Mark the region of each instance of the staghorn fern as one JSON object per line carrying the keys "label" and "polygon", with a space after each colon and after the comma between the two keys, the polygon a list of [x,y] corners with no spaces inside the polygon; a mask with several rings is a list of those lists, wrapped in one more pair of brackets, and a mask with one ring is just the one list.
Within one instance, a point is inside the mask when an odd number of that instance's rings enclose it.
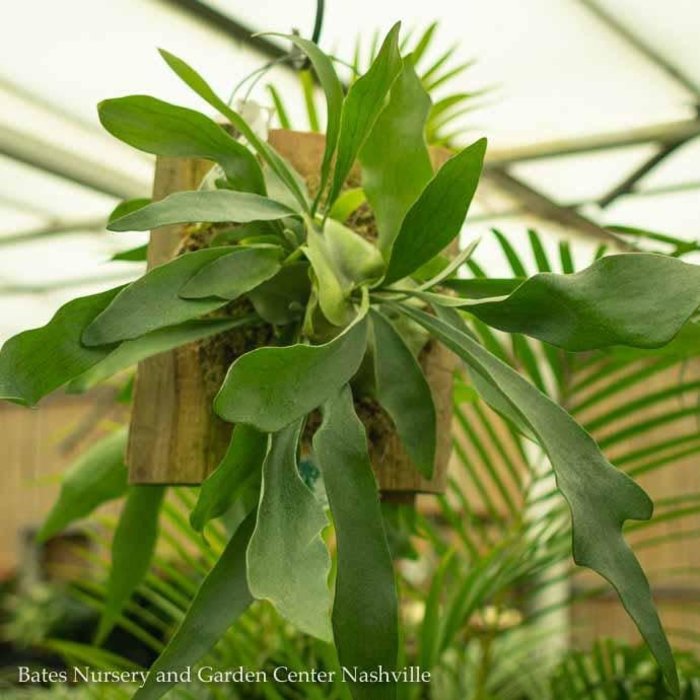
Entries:
{"label": "staghorn fern", "polygon": [[[536,601],[549,587],[570,579],[574,572],[568,565],[570,527],[561,501],[526,517],[525,502],[553,500],[549,470],[534,461],[522,434],[486,406],[463,377],[455,393],[456,422],[455,467],[447,496],[439,499],[439,510],[420,515],[411,529],[425,542],[419,563],[430,572],[425,580],[415,582],[409,571],[400,578],[403,605],[408,611],[417,606],[418,620],[406,625],[412,651],[405,661],[431,669],[433,696],[453,700],[476,698],[485,690],[496,700],[549,698],[550,682],[556,691],[563,682],[559,677],[578,657],[566,657],[557,671],[557,652],[547,653],[548,641],[563,633],[548,620],[552,612],[604,592],[603,588],[570,594],[544,608]],[[575,362],[575,356],[524,338],[511,340],[475,322],[475,330],[492,349],[545,388],[544,365],[557,380],[552,389],[573,408],[584,400],[589,407],[604,401],[615,402],[591,427],[595,435],[626,413],[643,447],[620,452],[616,463],[633,473],[672,472],[680,458],[700,452],[700,440],[693,430],[668,450],[654,432],[654,424],[634,415],[639,408],[626,400],[627,391],[663,371],[669,385],[648,396],[649,405],[663,405],[669,396],[698,395],[695,381],[683,378],[682,369],[698,347],[644,351],[602,351]],[[173,488],[174,502],[167,502],[162,515],[162,549],[157,553],[153,569],[117,624],[159,653],[168,636],[184,615],[201,580],[227,541],[222,524],[211,524],[208,547],[187,524],[184,515],[194,504],[195,492]],[[213,654],[200,662],[222,668],[243,664],[255,669],[287,664],[292,669],[338,668],[336,656],[327,645],[295,632],[268,604],[257,604],[226,633]],[[544,259],[541,239],[532,231],[532,258],[538,269],[573,271],[572,255],[567,243],[561,243],[559,260]],[[662,503],[662,519],[683,522],[700,514],[700,501],[669,499]],[[513,266],[513,275],[526,274],[533,265],[501,233],[495,237]],[[106,591],[100,583],[76,582],[77,596],[100,612]],[[659,543],[658,537],[646,533],[657,521],[641,522],[635,532],[637,550]],[[669,542],[695,541],[700,532],[684,529],[663,538]],[[669,631],[681,643],[696,628],[694,611],[689,610],[688,628]],[[226,697],[254,697],[255,687],[227,688]],[[402,685],[400,698],[422,698],[425,689]],[[323,687],[328,697],[347,698],[347,686]],[[269,687],[264,697],[287,698],[285,689]],[[108,576],[108,562],[95,558],[101,578]],[[669,429],[681,424],[683,414],[670,418]],[[472,263],[473,274],[485,274],[476,262]],[[655,580],[674,572],[654,571]],[[697,412],[691,400],[684,407]],[[669,369],[678,368],[677,380]],[[108,547],[108,536],[99,542]],[[611,446],[615,433],[608,433]]]}
{"label": "staghorn fern", "polygon": [[[461,60],[457,55],[459,45],[453,45],[444,50],[437,47],[439,39],[439,24],[434,22],[420,32],[409,32],[401,41],[401,52],[411,55],[423,87],[434,99],[426,123],[426,139],[430,145],[452,147],[466,129],[458,124],[463,117],[480,108],[481,98],[491,92],[491,88],[481,88],[470,91],[454,91],[450,89],[453,83],[463,77],[474,64],[475,60]],[[288,107],[283,96],[272,83],[266,85],[275,113],[278,125],[283,129],[307,128],[315,132],[322,132],[313,73],[309,69],[299,71],[299,87],[306,112],[306,124],[296,124],[290,115],[292,111]],[[347,65],[350,84],[369,67],[376,57],[379,46],[379,33],[375,32],[365,46],[361,36],[356,41],[351,62],[338,61],[340,65]]]}
{"label": "staghorn fern", "polygon": [[[166,349],[246,324],[271,327],[274,342],[241,355],[232,364],[213,405],[217,415],[235,425],[231,446],[217,470],[203,483],[194,513],[200,529],[235,501],[248,513],[201,584],[180,626],[153,666],[163,672],[197,662],[256,598],[270,600],[289,622],[322,640],[334,640],[344,667],[396,669],[399,649],[398,609],[393,572],[362,423],[356,415],[353,394],[363,388],[357,376],[366,356],[373,360],[375,381],[368,384],[389,413],[418,472],[430,479],[435,464],[435,412],[428,385],[401,329],[417,327],[464,360],[478,395],[547,453],[572,519],[573,559],[610,581],[657,659],[672,692],[678,689],[675,665],[645,575],[623,536],[624,521],[650,519],[653,503],[637,484],[608,461],[590,436],[537,380],[538,360],[521,333],[569,351],[584,352],[620,345],[647,349],[668,346],[693,329],[692,318],[700,302],[700,268],[671,257],[646,254],[605,256],[577,274],[544,273],[505,280],[455,277],[474,250],[468,248],[452,261],[441,254],[460,232],[479,179],[486,146],[485,138],[458,152],[434,173],[424,137],[431,103],[409,57],[400,55],[398,23],[388,34],[368,71],[345,94],[329,57],[308,41],[289,36],[313,63],[327,101],[326,138],[317,191],[310,193],[285,160],[183,60],[162,51],[168,66],[203,99],[226,117],[246,141],[238,141],[202,114],[140,95],[102,102],[99,117],[110,132],[135,147],[159,154],[215,159],[223,171],[211,189],[176,193],[154,204],[127,205],[109,223],[111,231],[147,230],[175,223],[253,225],[212,246],[185,252],[126,287],[71,301],[45,327],[11,338],[0,354],[0,396],[29,405],[64,384],[99,377]],[[110,587],[99,636],[103,639],[150,566],[164,490],[131,487],[114,538]],[[480,602],[531,570],[557,561],[558,548],[530,548],[517,530],[495,544],[479,571],[470,570],[458,586],[455,617],[449,616],[441,636],[449,641]],[[326,585],[331,561],[322,533],[328,523],[322,505],[297,474],[298,445],[306,417],[321,406],[324,418],[312,441],[314,459],[322,473],[339,545],[335,591]],[[367,241],[335,217],[343,188],[358,158],[363,170],[362,186],[378,224],[377,240]],[[285,285],[282,313],[271,314],[268,282],[294,272],[307,289],[302,302]],[[394,682],[375,688],[353,683],[354,698],[395,697],[400,690]],[[514,370],[495,330],[509,334],[532,382]],[[238,299],[250,301],[255,314],[211,316]],[[137,698],[158,698],[168,689],[154,674]],[[557,350],[542,349],[559,383]],[[87,468],[79,473],[86,495],[94,495]],[[398,126],[410,127],[410,148]]]}

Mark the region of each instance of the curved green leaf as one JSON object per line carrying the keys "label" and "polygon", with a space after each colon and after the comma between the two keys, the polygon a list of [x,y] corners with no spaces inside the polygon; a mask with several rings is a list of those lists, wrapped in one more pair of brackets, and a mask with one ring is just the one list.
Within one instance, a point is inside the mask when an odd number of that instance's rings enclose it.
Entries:
{"label": "curved green leaf", "polygon": [[480,139],[445,162],[426,187],[406,215],[393,245],[384,283],[389,284],[409,275],[447,247],[454,238],[459,234],[478,184],[487,144],[486,139]]}
{"label": "curved green leaf", "polygon": [[282,129],[292,129],[292,123],[281,95],[275,86],[271,83],[266,85],[266,88],[269,93],[273,103],[276,116]]}
{"label": "curved green leaf", "polygon": [[237,359],[232,365],[214,402],[215,411],[221,418],[234,423],[246,423],[264,432],[275,432],[319,406],[354,375],[359,367],[365,351],[367,339],[367,317],[360,317],[329,343],[314,346],[298,344],[285,347],[265,347],[254,350]]}
{"label": "curved green leaf", "polygon": [[472,241],[451,259],[443,254],[438,255],[425,265],[429,266],[436,260],[445,259],[446,263],[438,272],[424,281],[420,277],[421,273],[427,268],[424,266],[419,269],[414,276],[415,280],[421,282],[417,290],[429,290],[449,279],[465,265],[469,262],[481,239],[478,238]]}
{"label": "curved green leaf", "polygon": [[227,302],[220,299],[207,299],[187,300],[180,297],[179,292],[183,285],[204,266],[223,256],[231,253],[231,247],[204,248],[203,249],[182,255],[151,270],[145,275],[121,290],[107,307],[87,327],[82,336],[82,342],[88,346],[102,345],[135,338],[160,328],[176,325],[213,311]]}
{"label": "curved green leaf", "polygon": [[295,35],[269,34],[273,36],[277,36],[285,38],[301,49],[307,56],[313,66],[326,99],[327,113],[327,123],[325,133],[325,148],[321,168],[321,176],[317,200],[322,196],[328,178],[331,161],[337,145],[344,96],[342,86],[338,78],[330,58],[313,42]]}
{"label": "curved green leaf", "polygon": [[265,195],[265,188],[261,169],[253,153],[245,146],[237,141],[211,119],[196,111],[168,103],[149,96],[135,95],[102,101],[98,107],[100,121],[107,131],[120,140],[142,151],[162,156],[209,159],[220,164],[230,182],[236,189]]}
{"label": "curved green leaf", "polygon": [[145,262],[147,260],[148,252],[148,244],[142,244],[144,245],[134,247],[114,254],[109,261]]}
{"label": "curved green leaf", "polygon": [[190,523],[195,530],[201,532],[209,520],[223,516],[238,498],[242,490],[260,476],[261,469],[268,447],[268,436],[248,426],[240,424],[234,427],[229,447],[215,471],[210,474],[202,484],[197,502],[190,515]]}
{"label": "curved green leaf", "polygon": [[196,663],[204,656],[253,601],[247,585],[245,554],[255,520],[254,512],[239,526],[216,563],[201,584],[184,618],[167,646],[152,666],[147,680],[143,688],[138,689],[133,700],[156,700],[166,693],[176,682],[167,676],[170,671],[180,672]]}
{"label": "curved green leaf", "polygon": [[514,370],[487,351],[467,334],[445,321],[408,306],[400,306],[401,311],[424,327],[466,362],[470,369],[488,383],[523,421],[530,427],[552,463],[559,488],[569,505],[573,528],[573,555],[577,564],[593,569],[610,582],[618,593],[625,608],[636,624],[662,669],[670,688],[677,691],[678,683],[673,656],[656,611],[648,582],[639,563],[623,537],[622,526],[627,519],[646,520],[652,516],[653,505],[644,491],[624,473],[618,470],[604,457],[593,439],[566,411],[538,390]]}
{"label": "curved green leaf", "polygon": [[258,137],[254,131],[241,116],[220,98],[215,93],[205,80],[190,66],[186,62],[174,55],[160,48],[159,52],[167,64],[179,78],[203,99],[228,119],[253,147],[268,163],[293,194],[303,210],[308,210],[306,198],[298,182],[284,160],[271,146]]}
{"label": "curved green leaf", "polygon": [[[300,207],[296,197],[287,184],[270,166],[264,165],[263,170],[268,196],[272,199],[294,210],[295,212],[300,213],[304,211],[303,207]],[[305,198],[308,198],[308,190],[305,181],[292,165],[286,161],[284,161],[290,177],[294,180],[298,188],[303,194]]]}
{"label": "curved green leaf", "polygon": [[238,192],[227,190],[203,190],[195,191],[176,192],[158,201],[140,208],[133,212],[110,222],[107,227],[110,231],[143,231],[177,223],[246,223],[254,221],[278,220],[296,214],[293,210],[275,200],[248,192]]}
{"label": "curved green leaf", "polygon": [[96,643],[101,645],[119,618],[123,608],[145,576],[150,566],[157,538],[158,518],[165,490],[162,486],[129,486],[128,494],[113,537],[111,553],[111,566],[104,607],[96,635]]}
{"label": "curved green leaf", "polygon": [[357,156],[383,108],[388,94],[402,67],[402,62],[398,47],[398,39],[400,23],[396,23],[387,35],[377,56],[367,72],[353,83],[348,93],[343,106],[335,169],[327,205],[332,206],[351,170]]}
{"label": "curved green leaf", "polygon": [[546,273],[535,275],[521,284],[507,299],[470,304],[467,310],[489,325],[511,333],[523,333],[568,350],[579,351],[615,345],[626,345],[644,348],[659,347],[669,342],[680,330],[700,304],[700,266],[687,264],[675,258],[652,254],[634,253],[604,257],[583,271],[569,275]]}
{"label": "curved green leaf", "polygon": [[506,278],[488,278],[471,278],[467,279],[459,278],[445,280],[440,284],[456,292],[458,296],[467,299],[478,299],[505,296],[511,293],[525,281],[526,277]]}
{"label": "curved green leaf", "polygon": [[350,298],[351,292],[360,285],[380,278],[384,267],[384,262],[376,247],[339,222],[329,218],[325,222],[323,231],[319,233],[313,225],[308,227],[307,242],[304,250],[311,263],[317,282],[319,304],[324,315],[334,325],[342,326],[347,324],[352,316],[353,308]]}
{"label": "curved green leaf", "polygon": [[23,332],[6,341],[0,351],[0,398],[26,405],[34,405],[41,398],[82,373],[105,358],[113,348],[108,347],[96,348],[83,346],[80,339],[86,327],[107,307],[123,288],[119,287],[107,291],[73,300],[61,307],[48,324],[43,327]]}
{"label": "curved green leaf", "polygon": [[124,461],[128,432],[126,428],[121,428],[98,442],[81,455],[68,469],[62,478],[60,495],[48,515],[37,535],[37,541],[43,542],[65,529],[68,525],[90,514],[99,506],[124,494],[127,488],[127,471]]}
{"label": "curved green leaf", "polygon": [[374,338],[374,359],[377,399],[391,417],[407,453],[420,473],[429,479],[433,476],[436,444],[436,414],[431,391],[421,368],[413,354],[391,323],[378,312],[372,310],[371,315]]}
{"label": "curved green leaf", "polygon": [[361,207],[367,200],[364,190],[360,187],[345,189],[335,201],[328,214],[329,217],[344,224],[352,213]]}
{"label": "curved green leaf", "polygon": [[403,64],[403,69],[393,84],[388,104],[380,114],[361,151],[359,157],[362,167],[362,185],[375,216],[378,229],[378,246],[387,257],[406,213],[419,196],[433,172],[425,137],[425,126],[431,102],[418,77],[411,60],[406,59]]}
{"label": "curved green leaf", "polygon": [[152,198],[134,198],[122,201],[111,211],[108,217],[108,223],[140,209],[152,202]]}
{"label": "curved green leaf", "polygon": [[257,522],[247,550],[248,581],[251,593],[255,598],[269,600],[283,616],[302,631],[326,641],[332,640],[330,619],[331,601],[328,579],[331,564],[329,554],[321,535],[322,531],[329,524],[321,504],[301,479],[297,464],[297,448],[303,421],[297,421],[271,437],[270,448],[263,466],[263,477]]}
{"label": "curved green leaf", "polygon": [[200,269],[181,289],[180,297],[192,299],[214,296],[229,300],[234,300],[275,275],[281,266],[282,249],[276,246],[234,248],[230,254],[219,258]]}
{"label": "curved green leaf", "polygon": [[[376,484],[368,454],[364,427],[355,413],[350,389],[346,386],[339,394],[323,406],[323,423],[313,438],[314,455],[321,470],[335,525],[338,550],[338,567],[332,619],[334,636],[341,664],[347,668],[370,671],[381,665],[389,672],[396,667],[398,651],[398,606],[393,567],[384,529]],[[396,697],[396,684],[358,684],[351,686],[355,700],[383,700]]]}
{"label": "curved green leaf", "polygon": [[254,315],[241,318],[225,318],[188,321],[178,325],[155,330],[139,338],[123,342],[105,358],[70,382],[67,388],[68,392],[82,393],[122,370],[132,366],[149,357],[216,334],[222,333],[235,327],[248,324],[258,318]]}
{"label": "curved green leaf", "polygon": [[276,275],[249,292],[248,297],[259,316],[269,323],[277,325],[288,324],[301,318],[309,298],[310,290],[309,265],[305,260],[284,265]]}

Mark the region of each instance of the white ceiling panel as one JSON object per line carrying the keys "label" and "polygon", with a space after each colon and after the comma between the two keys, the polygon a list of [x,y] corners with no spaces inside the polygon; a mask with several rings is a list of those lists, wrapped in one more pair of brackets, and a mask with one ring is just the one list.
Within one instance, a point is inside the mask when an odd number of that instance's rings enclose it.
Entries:
{"label": "white ceiling panel", "polygon": [[686,240],[700,240],[700,190],[689,190],[642,197],[629,196],[621,198],[603,212],[600,218],[604,223],[611,225],[627,225],[671,235]]}
{"label": "white ceiling panel", "polygon": [[698,49],[698,35],[700,31],[700,17],[697,0],[663,0],[663,2],[639,2],[639,0],[595,0],[614,18],[632,31],[666,61],[672,69],[680,70],[686,77],[700,92],[700,53]]}
{"label": "white ceiling panel", "polygon": [[[24,205],[30,211],[40,211],[55,219],[87,218],[107,215],[116,204],[118,200],[36,168],[0,155],[0,179],[3,195],[17,204],[18,208]],[[0,231],[7,231],[7,222],[0,221]]]}
{"label": "white ceiling panel", "polygon": [[[352,55],[356,37],[362,36],[367,45],[376,26],[384,31],[400,18],[406,27],[424,27],[437,18],[440,22],[440,48],[456,43],[461,58],[478,58],[478,63],[465,77],[461,87],[466,90],[488,86],[496,87],[488,106],[467,121],[477,133],[485,133],[497,147],[623,129],[694,116],[688,93],[603,25],[579,3],[556,0],[484,0],[466,3],[443,0],[408,5],[395,1],[378,3],[372,0],[356,0],[352,3],[328,2],[321,44],[347,57]],[[269,0],[235,5],[225,0],[208,0],[223,12],[238,16],[255,28],[288,32],[294,26],[308,33],[313,23],[315,1],[291,3]],[[690,14],[697,19],[700,10],[696,7]]]}
{"label": "white ceiling panel", "polygon": [[645,145],[567,156],[562,156],[519,163],[511,168],[512,173],[551,198],[555,202],[564,205],[598,200],[606,194],[655,153],[658,148],[652,145]]}

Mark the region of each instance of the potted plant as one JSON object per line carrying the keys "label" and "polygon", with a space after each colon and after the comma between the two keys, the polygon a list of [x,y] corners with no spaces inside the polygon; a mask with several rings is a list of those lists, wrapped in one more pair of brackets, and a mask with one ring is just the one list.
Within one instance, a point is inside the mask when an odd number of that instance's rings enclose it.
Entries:
{"label": "potted plant", "polygon": [[[672,693],[678,686],[673,657],[656,612],[645,575],[621,534],[625,520],[650,518],[653,505],[643,490],[606,460],[591,437],[560,407],[478,342],[468,326],[472,317],[504,332],[521,333],[574,352],[617,345],[654,348],[672,340],[700,303],[700,269],[671,257],[639,253],[604,257],[576,275],[539,274],[526,280],[462,279],[456,276],[472,249],[451,257],[444,254],[460,232],[479,179],[486,148],[484,138],[458,152],[434,169],[423,135],[429,102],[408,56],[400,55],[398,24],[388,33],[372,65],[345,93],[330,58],[313,43],[296,36],[287,37],[308,56],[327,101],[327,124],[318,173],[304,178],[184,61],[163,51],[168,66],[231,124],[232,134],[202,114],[139,95],[101,103],[100,118],[110,132],[130,144],[160,155],[214,160],[222,171],[210,189],[176,192],[159,201],[130,203],[116,211],[108,227],[117,232],[186,224],[185,237],[174,259],[156,266],[132,284],[68,302],[45,327],[20,334],[6,343],[0,354],[0,397],[30,405],[67,383],[86,384],[150,356],[204,338],[217,339],[234,357],[213,399],[215,414],[235,427],[220,464],[203,482],[191,522],[199,529],[238,502],[248,511],[196,596],[178,631],[154,666],[138,698],[160,697],[175,681],[166,673],[195,663],[255,597],[269,600],[297,628],[335,644],[355,697],[395,697],[399,639],[393,568],[380,513],[378,493],[362,412],[363,400],[375,401],[388,416],[414,468],[428,481],[434,474],[438,426],[431,389],[418,358],[429,344],[442,344],[464,362],[480,395],[546,451],[572,515],[574,560],[599,572],[613,585],[658,662]],[[132,578],[148,564],[163,487],[135,487],[126,503],[131,525],[114,534],[123,547],[116,567]],[[329,590],[330,556],[322,534],[329,523],[322,503],[301,477],[298,460],[302,454],[318,468],[330,508],[338,550],[334,591]],[[125,586],[109,605],[103,635],[113,622],[129,590]],[[370,230],[352,217],[359,205],[372,214]]]}

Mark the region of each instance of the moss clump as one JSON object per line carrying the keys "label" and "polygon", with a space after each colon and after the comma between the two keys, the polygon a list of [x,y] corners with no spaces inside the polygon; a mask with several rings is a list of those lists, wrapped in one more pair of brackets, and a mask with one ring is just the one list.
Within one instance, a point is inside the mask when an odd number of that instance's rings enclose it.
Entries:
{"label": "moss clump", "polygon": [[[262,322],[254,325],[246,325],[223,332],[195,343],[197,350],[206,394],[213,399],[223,382],[229,367],[237,358],[255,348],[274,344],[276,337],[274,328],[269,324]],[[223,230],[231,229],[232,224],[198,224],[185,227],[181,242],[176,251],[175,256],[202,249],[210,245],[214,237]],[[254,308],[246,297],[232,301],[208,315],[207,318],[242,318],[253,313]]]}

